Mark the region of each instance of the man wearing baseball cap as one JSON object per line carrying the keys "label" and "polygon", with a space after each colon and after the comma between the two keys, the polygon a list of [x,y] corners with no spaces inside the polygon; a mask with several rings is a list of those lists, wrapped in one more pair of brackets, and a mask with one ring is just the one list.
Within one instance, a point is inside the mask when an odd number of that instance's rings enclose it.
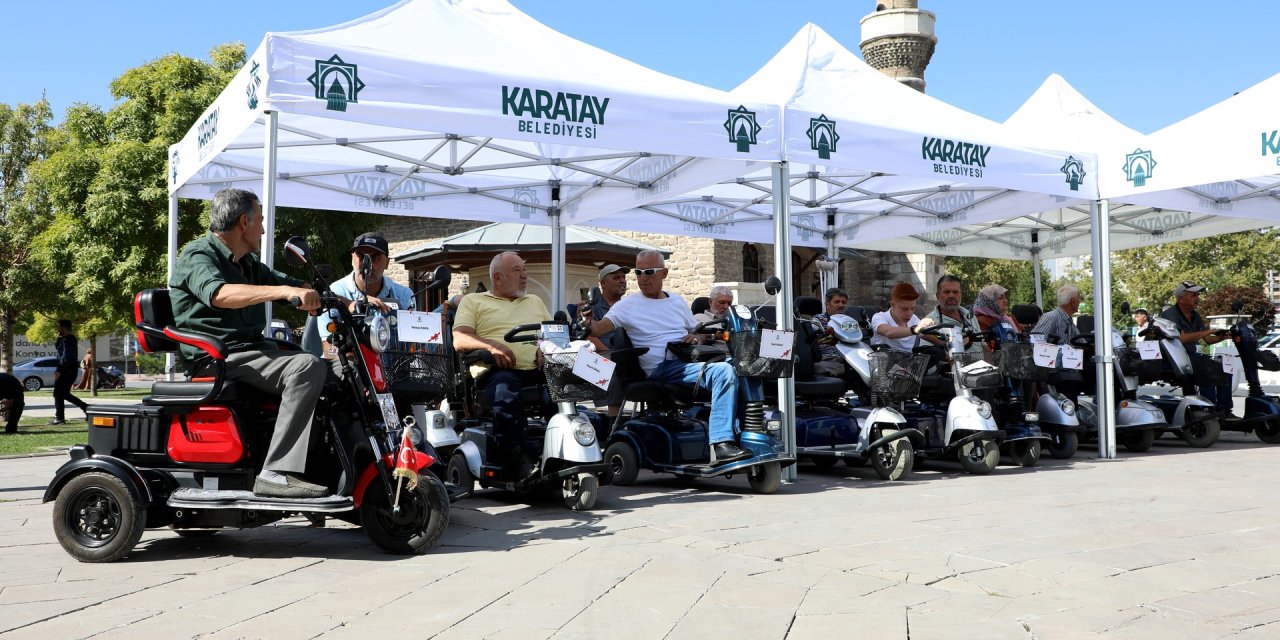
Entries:
{"label": "man wearing baseball cap", "polygon": [[[397,310],[415,310],[415,300],[412,290],[385,277],[384,273],[389,263],[388,242],[379,232],[368,232],[357,236],[351,248],[352,272],[345,277],[330,284],[331,291],[350,300],[361,300],[366,294],[370,304],[385,313],[393,313]],[[361,265],[364,256],[370,256],[370,269],[367,279],[362,272]],[[327,343],[329,335],[325,322],[319,324],[320,336]]]}
{"label": "man wearing baseball cap", "polygon": [[[1175,323],[1180,332],[1180,341],[1191,359],[1207,357],[1197,352],[1197,344],[1203,339],[1207,344],[1214,344],[1227,338],[1229,334],[1228,330],[1215,330],[1209,328],[1196,309],[1199,303],[1201,293],[1206,288],[1189,281],[1183,281],[1174,288],[1176,303],[1161,312],[1160,317]],[[1231,386],[1200,386],[1200,394],[1215,404],[1219,411],[1231,412],[1232,408]],[[1184,388],[1184,393],[1191,393],[1195,389]]]}

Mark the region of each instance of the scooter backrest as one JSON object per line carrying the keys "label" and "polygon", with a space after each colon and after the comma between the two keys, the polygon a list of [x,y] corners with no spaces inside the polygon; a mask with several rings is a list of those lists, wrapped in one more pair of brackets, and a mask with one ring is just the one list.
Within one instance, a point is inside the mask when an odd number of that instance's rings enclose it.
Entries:
{"label": "scooter backrest", "polygon": [[1082,315],[1077,317],[1076,321],[1077,329],[1082,333],[1094,333],[1094,317],[1091,315]]}
{"label": "scooter backrest", "polygon": [[690,307],[691,314],[695,316],[708,310],[710,306],[710,299],[706,296],[700,296],[693,300]]}
{"label": "scooter backrest", "polygon": [[800,296],[795,299],[795,310],[796,314],[802,317],[811,317],[823,312],[824,306],[822,302],[819,298],[811,296]]}
{"label": "scooter backrest", "polygon": [[[168,288],[141,290],[135,297],[134,304],[135,323],[148,325],[160,330],[175,324]],[[139,330],[136,334],[139,345],[142,351],[149,353],[178,351],[178,345],[176,341],[145,333]]]}
{"label": "scooter backrest", "polygon": [[1011,314],[1024,329],[1028,330],[1036,325],[1043,314],[1042,310],[1036,305],[1025,304],[1014,305],[1011,309]]}

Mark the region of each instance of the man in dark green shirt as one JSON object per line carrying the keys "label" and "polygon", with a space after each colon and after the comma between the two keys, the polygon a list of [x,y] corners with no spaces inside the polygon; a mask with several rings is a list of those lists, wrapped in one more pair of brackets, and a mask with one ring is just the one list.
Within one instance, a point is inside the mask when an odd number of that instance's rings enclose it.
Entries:
{"label": "man in dark green shirt", "polygon": [[[311,353],[278,350],[263,335],[267,322],[264,302],[300,298],[303,311],[319,310],[319,295],[301,281],[264,266],[256,257],[264,230],[261,204],[254,193],[238,189],[225,189],[214,195],[209,234],[188,244],[181,253],[170,283],[170,296],[177,327],[209,334],[222,340],[226,348],[226,378],[281,396],[277,419],[264,464],[254,486],[254,494],[273,497],[306,498],[327,495],[326,488],[300,479],[305,467],[314,408],[325,380],[326,367]],[[197,349],[182,346],[184,356],[193,357],[201,354]]]}

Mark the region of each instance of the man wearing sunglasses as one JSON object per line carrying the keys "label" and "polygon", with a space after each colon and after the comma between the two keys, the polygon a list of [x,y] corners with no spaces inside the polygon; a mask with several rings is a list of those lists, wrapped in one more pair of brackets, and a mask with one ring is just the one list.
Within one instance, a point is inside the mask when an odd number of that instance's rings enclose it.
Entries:
{"label": "man wearing sunglasses", "polygon": [[603,319],[593,320],[587,315],[593,336],[599,336],[619,328],[625,329],[634,347],[648,347],[648,352],[640,357],[640,364],[649,379],[661,382],[680,382],[691,385],[697,383],[710,390],[712,398],[708,429],[709,440],[718,464],[750,457],[750,453],[737,445],[735,439],[736,400],[738,388],[738,378],[732,366],[726,362],[704,363],[688,363],[675,359],[667,359],[667,343],[679,341],[690,343],[703,342],[702,337],[691,332],[696,326],[688,305],[681,296],[663,290],[663,283],[668,273],[662,254],[654,250],[646,250],[637,255],[635,271],[639,293],[622,299],[610,309]]}

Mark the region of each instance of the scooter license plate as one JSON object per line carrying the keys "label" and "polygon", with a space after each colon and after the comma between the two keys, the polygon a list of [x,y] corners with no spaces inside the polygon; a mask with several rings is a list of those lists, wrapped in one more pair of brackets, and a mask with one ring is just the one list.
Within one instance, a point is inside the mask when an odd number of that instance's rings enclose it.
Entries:
{"label": "scooter license plate", "polygon": [[389,393],[377,393],[376,397],[386,425],[389,428],[397,428],[400,424],[393,396]]}

